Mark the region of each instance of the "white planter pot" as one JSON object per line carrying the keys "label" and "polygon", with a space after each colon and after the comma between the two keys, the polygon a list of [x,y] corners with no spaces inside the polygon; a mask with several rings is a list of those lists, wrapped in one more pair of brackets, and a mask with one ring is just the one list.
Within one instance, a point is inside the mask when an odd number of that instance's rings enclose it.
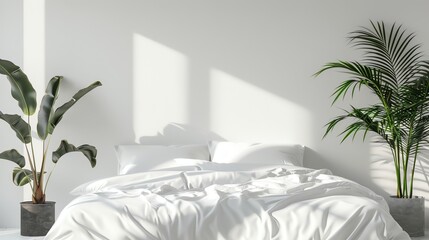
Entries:
{"label": "white planter pot", "polygon": [[405,231],[412,237],[417,237],[424,236],[425,224],[425,206],[423,197],[403,198],[397,198],[396,196],[392,196],[388,199],[388,203],[390,210],[390,212],[393,217],[403,229]]}

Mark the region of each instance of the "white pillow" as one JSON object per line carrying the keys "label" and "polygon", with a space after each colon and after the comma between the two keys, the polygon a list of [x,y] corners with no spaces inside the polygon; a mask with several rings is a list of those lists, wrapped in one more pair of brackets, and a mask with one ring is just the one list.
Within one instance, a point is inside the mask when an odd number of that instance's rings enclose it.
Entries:
{"label": "white pillow", "polygon": [[[216,171],[255,171],[270,170],[276,168],[287,168],[288,170],[299,169],[304,169],[299,166],[294,166],[282,164],[275,164],[253,163],[218,163],[201,160],[189,159],[185,159],[179,158],[174,160],[182,166],[181,168],[176,168],[180,171],[197,171],[201,170]],[[195,169],[191,169],[192,166]],[[170,170],[169,168],[164,170]]]}
{"label": "white pillow", "polygon": [[177,158],[199,159],[209,161],[209,153],[207,145],[173,145],[169,146],[157,145],[117,145],[115,149],[118,160],[118,174],[121,175],[141,172],[160,169],[176,167],[181,165],[173,160]]}
{"label": "white pillow", "polygon": [[217,142],[213,141],[209,143],[209,148],[212,161],[218,163],[235,163],[258,164],[281,164],[297,166],[303,166],[303,162],[304,146],[296,144],[274,144],[252,143]]}

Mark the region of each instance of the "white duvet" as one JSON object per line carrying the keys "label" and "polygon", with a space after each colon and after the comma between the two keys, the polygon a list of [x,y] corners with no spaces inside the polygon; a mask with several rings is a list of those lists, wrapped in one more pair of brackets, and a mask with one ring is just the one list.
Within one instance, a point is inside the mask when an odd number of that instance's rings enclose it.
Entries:
{"label": "white duvet", "polygon": [[287,240],[326,239],[338,240],[349,239],[373,240],[378,239],[410,239],[389,214],[385,200],[364,187],[353,182],[330,174],[329,170],[316,170],[288,167],[239,172],[235,171],[156,171],[115,177],[92,182],[74,190],[74,194],[83,194],[71,202],[62,212],[45,239],[65,240],[70,239],[109,239],[113,240],[130,239],[195,240],[226,239],[230,240],[251,239],[283,239]]}

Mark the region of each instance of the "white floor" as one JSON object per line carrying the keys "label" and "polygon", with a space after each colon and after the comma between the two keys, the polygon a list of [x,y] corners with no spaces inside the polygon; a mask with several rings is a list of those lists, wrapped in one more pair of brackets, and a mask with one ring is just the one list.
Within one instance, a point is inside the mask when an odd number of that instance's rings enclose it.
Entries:
{"label": "white floor", "polygon": [[20,235],[20,230],[18,229],[0,229],[0,240],[41,240],[44,238],[42,237],[24,237]]}
{"label": "white floor", "polygon": [[[44,238],[42,237],[25,237],[20,235],[20,230],[18,229],[0,229],[0,240],[41,240]],[[429,240],[429,230],[428,228],[425,232],[425,236],[423,237],[417,237],[411,239],[413,240]]]}

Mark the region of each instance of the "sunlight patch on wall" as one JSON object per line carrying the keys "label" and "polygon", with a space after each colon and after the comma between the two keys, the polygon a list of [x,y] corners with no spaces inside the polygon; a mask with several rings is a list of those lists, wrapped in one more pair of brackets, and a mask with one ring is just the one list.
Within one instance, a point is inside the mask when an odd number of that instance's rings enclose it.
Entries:
{"label": "sunlight patch on wall", "polygon": [[[269,142],[287,142],[307,144],[311,144],[312,138],[311,127],[311,114],[309,111],[295,103],[283,98],[222,71],[213,68],[210,72],[211,120],[211,130],[215,132],[229,140],[242,141]],[[240,139],[235,138],[240,135]]]}
{"label": "sunlight patch on wall", "polygon": [[[23,0],[23,64],[22,68],[28,77],[37,93],[37,102],[40,103],[45,91],[46,82],[45,75],[45,0]],[[42,141],[35,138],[33,142],[37,166],[40,167],[43,148]],[[30,121],[33,132],[33,136],[38,136],[34,131],[37,125],[37,117],[38,109],[36,109],[36,113],[32,116]],[[24,194],[24,200],[31,200],[32,193],[30,187],[25,187]]]}
{"label": "sunlight patch on wall", "polygon": [[[45,0],[24,0],[23,11],[24,24],[23,27],[23,35],[24,39],[23,42],[23,70],[28,76],[31,82],[38,93],[38,103],[42,99],[45,88],[45,12]],[[41,94],[39,89],[41,89]]]}
{"label": "sunlight patch on wall", "polygon": [[138,34],[133,34],[133,94],[134,130],[137,143],[142,136],[153,136],[162,131],[165,126],[172,122],[177,122],[186,123],[188,120],[188,60],[185,55],[150,39]]}

